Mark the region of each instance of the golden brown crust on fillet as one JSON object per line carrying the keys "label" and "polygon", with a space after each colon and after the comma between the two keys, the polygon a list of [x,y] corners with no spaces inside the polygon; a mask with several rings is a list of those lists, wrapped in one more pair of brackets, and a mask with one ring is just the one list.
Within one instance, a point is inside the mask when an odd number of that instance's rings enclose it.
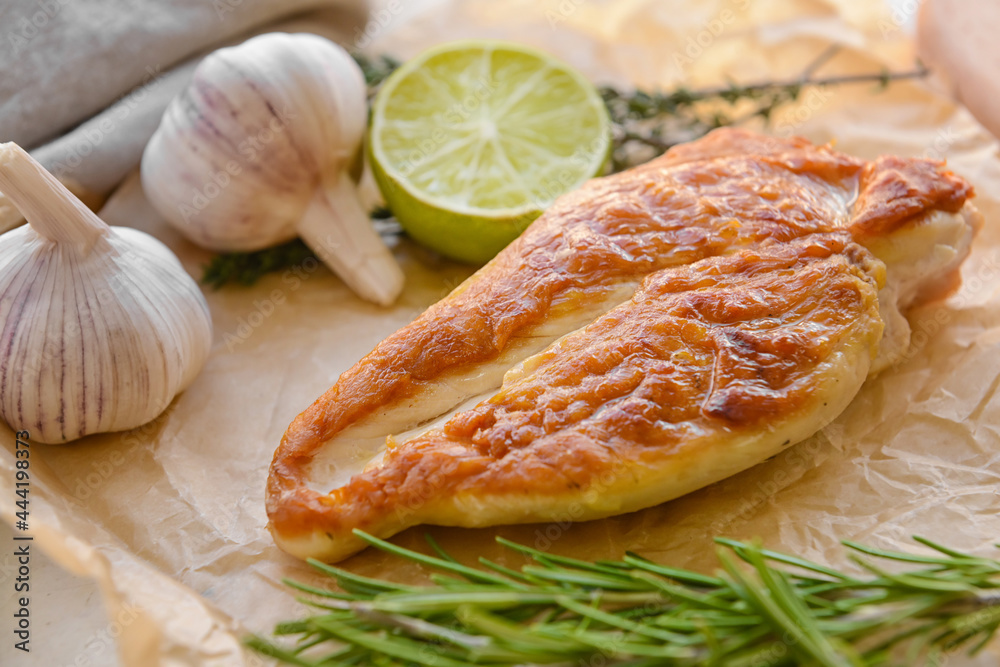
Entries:
{"label": "golden brown crust on fillet", "polygon": [[[268,482],[268,513],[277,543],[296,555],[338,559],[362,546],[349,532],[356,527],[384,536],[418,523],[476,526],[554,518],[567,503],[581,503],[588,519],[656,504],[744,469],[818,430],[843,409],[863,382],[883,330],[876,293],[884,281],[884,266],[862,247],[933,211],[958,212],[972,188],[933,161],[884,158],[868,163],[798,139],[774,139],[739,130],[719,130],[634,170],[594,181],[563,197],[494,260],[410,324],[383,341],[292,423],[276,452]],[[355,429],[376,427],[386,414],[418,407],[436,392],[501,361],[514,367],[480,404],[452,412],[439,426],[398,439],[390,436],[384,457],[328,493],[312,488],[311,465],[325,447],[344,447]],[[594,311],[584,329],[541,333],[547,325],[572,322],[571,313]],[[540,352],[523,343],[534,337],[543,342]]]}

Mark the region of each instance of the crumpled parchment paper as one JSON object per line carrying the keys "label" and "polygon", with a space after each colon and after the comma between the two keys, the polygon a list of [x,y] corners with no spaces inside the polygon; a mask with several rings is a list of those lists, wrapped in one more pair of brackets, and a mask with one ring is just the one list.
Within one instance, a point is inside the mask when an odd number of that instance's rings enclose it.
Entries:
{"label": "crumpled parchment paper", "polygon": [[[64,447],[32,446],[31,529],[36,544],[64,567],[99,581],[110,619],[121,619],[120,654],[123,665],[254,665],[263,661],[240,650],[240,638],[249,631],[265,633],[278,621],[299,616],[303,610],[279,579],[321,582],[309,568],[278,551],[267,532],[263,498],[268,463],[287,423],[383,337],[405,324],[471,273],[471,268],[444,262],[404,241],[395,248],[409,281],[399,302],[388,310],[360,302],[327,270],[315,266],[270,276],[251,289],[230,287],[207,294],[215,325],[215,346],[202,376],[155,422],[130,432],[95,436]],[[913,312],[914,342],[905,362],[867,382],[848,410],[825,431],[761,466],[665,505],[608,520],[476,530],[414,528],[395,540],[418,549],[425,529],[461,560],[483,555],[513,563],[492,541],[497,534],[538,547],[585,558],[616,557],[628,548],[669,564],[709,570],[714,567],[712,536],[761,537],[768,546],[843,567],[847,563],[839,539],[854,539],[885,548],[914,548],[907,536],[917,533],[961,549],[991,554],[1000,529],[1000,157],[996,140],[927,82],[901,82],[881,92],[866,84],[810,91],[773,120],[771,132],[801,134],[868,158],[885,152],[947,158],[952,168],[974,182],[987,222],[964,269],[965,284],[951,299]],[[596,81],[648,85],[702,85],[795,75],[832,41],[845,47],[824,73],[910,68],[913,48],[901,27],[909,18],[864,0],[694,1],[519,0],[515,2],[433,2],[401,19],[396,3],[385,4],[368,50],[409,56],[431,43],[468,36],[506,37],[533,44],[575,64]],[[195,276],[209,255],[182,240],[151,211],[134,176],[114,196],[102,214],[111,224],[139,226],[167,242]],[[0,434],[0,515],[13,521],[14,432],[2,427]],[[420,570],[368,550],[345,563],[364,575],[416,579]],[[976,660],[950,655],[950,665],[997,664],[997,649]]]}

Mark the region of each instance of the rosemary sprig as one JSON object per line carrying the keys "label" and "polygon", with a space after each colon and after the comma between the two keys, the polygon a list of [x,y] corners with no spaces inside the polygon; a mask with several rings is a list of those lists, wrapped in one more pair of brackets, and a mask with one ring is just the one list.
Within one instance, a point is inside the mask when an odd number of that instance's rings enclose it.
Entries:
{"label": "rosemary sprig", "polygon": [[[938,664],[943,655],[963,650],[973,654],[983,648],[1000,627],[1000,561],[969,555],[917,538],[937,553],[930,556],[885,551],[845,542],[870,575],[857,577],[799,558],[763,549],[759,544],[717,539],[721,570],[715,577],[658,565],[631,553],[619,561],[586,562],[553,555],[497,539],[531,560],[517,571],[480,558],[484,570],[461,565],[431,542],[438,556],[420,554],[355,530],[360,538],[386,552],[447,572],[434,586],[414,587],[360,577],[341,569],[310,560],[311,565],[332,577],[344,593],[327,592],[290,581],[285,583],[315,596],[302,601],[320,611],[302,620],[279,624],[274,634],[299,637],[289,648],[255,635],[247,640],[248,646],[289,664],[454,667],[473,665],[648,665],[748,667],[766,665],[815,665],[825,667]],[[888,572],[870,562],[872,558],[911,565],[907,572]]]}
{"label": "rosemary sprig", "polygon": [[[799,76],[792,79],[741,84],[731,83],[724,86],[699,89],[678,88],[667,92],[602,88],[601,93],[612,120],[613,147],[608,169],[611,174],[650,160],[677,144],[695,139],[718,127],[741,124],[756,118],[768,121],[780,107],[799,99],[804,89],[862,83],[874,83],[883,88],[893,81],[925,77],[929,71],[920,63],[912,70],[897,72],[885,70],[868,74],[817,77],[817,71],[838,53],[839,47],[833,44],[807,65]],[[314,255],[298,240],[284,245],[251,253],[224,253],[213,259],[205,268],[202,282],[217,288],[229,283],[251,285],[268,273],[288,269]],[[370,100],[381,84],[401,63],[390,57],[353,54],[365,76]]]}

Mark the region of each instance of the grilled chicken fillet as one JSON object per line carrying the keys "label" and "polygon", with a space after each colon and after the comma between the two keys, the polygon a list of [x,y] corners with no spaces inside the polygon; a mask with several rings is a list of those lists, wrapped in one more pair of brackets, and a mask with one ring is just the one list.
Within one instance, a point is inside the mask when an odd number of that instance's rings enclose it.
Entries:
{"label": "grilled chicken fillet", "polygon": [[596,180],[561,198],[517,240],[440,302],[377,346],[291,424],[273,458],[266,493],[271,532],[281,548],[296,556],[338,561],[363,547],[353,528],[384,537],[422,523],[470,527],[551,520],[597,518],[656,505],[750,467],[822,429],[846,407],[867,377],[897,361],[909,345],[909,327],[901,312],[919,302],[942,297],[952,290],[980,219],[970,202],[972,187],[934,161],[885,157],[868,162],[798,139],[779,139],[724,128],[631,171]]}

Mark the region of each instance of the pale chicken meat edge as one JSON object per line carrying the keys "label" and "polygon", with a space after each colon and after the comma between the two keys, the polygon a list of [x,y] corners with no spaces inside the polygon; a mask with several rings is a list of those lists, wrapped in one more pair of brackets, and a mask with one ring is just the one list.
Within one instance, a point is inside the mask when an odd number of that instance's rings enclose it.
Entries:
{"label": "pale chicken meat edge", "polygon": [[973,188],[936,161],[888,157],[867,162],[800,139],[783,139],[723,128],[637,168],[596,180],[561,198],[518,239],[440,302],[382,342],[291,424],[275,454],[266,488],[269,528],[279,546],[292,555],[337,561],[365,547],[355,528],[383,538],[420,523],[472,527],[565,519],[595,519],[657,505],[746,469],[816,433],[843,411],[868,377],[899,362],[910,345],[906,309],[952,292],[981,218],[970,203]]}

